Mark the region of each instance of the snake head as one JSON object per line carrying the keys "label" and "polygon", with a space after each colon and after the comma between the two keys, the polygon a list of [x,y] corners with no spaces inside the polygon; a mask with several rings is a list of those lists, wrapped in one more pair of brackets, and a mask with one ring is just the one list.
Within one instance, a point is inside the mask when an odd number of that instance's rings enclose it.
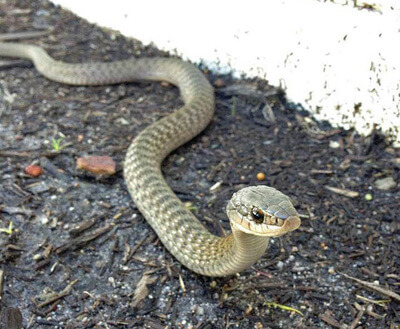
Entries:
{"label": "snake head", "polygon": [[227,206],[227,212],[232,228],[249,234],[261,236],[276,237],[280,236],[296,229],[300,226],[301,222],[300,218],[289,197],[274,188],[267,186],[254,186],[241,189],[233,195]]}

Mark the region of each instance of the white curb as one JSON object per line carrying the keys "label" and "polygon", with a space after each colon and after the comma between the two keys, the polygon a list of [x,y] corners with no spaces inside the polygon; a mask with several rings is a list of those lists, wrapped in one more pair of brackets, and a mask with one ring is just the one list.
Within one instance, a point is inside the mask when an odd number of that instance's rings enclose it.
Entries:
{"label": "white curb", "polygon": [[328,120],[332,125],[347,128],[355,127],[361,134],[369,134],[375,125],[391,138],[396,146],[400,146],[400,31],[400,0],[376,0],[371,8],[359,1],[359,7],[354,7],[354,1],[344,1],[348,5],[314,0],[218,1],[205,0],[201,1],[155,0],[136,1],[122,0],[53,0],[90,21],[119,31],[123,34],[140,40],[146,44],[152,42],[159,48],[177,53],[186,59],[196,62],[201,61],[211,68],[224,72],[231,71],[236,75],[266,78],[271,84],[283,86],[290,100],[300,103],[318,119]]}

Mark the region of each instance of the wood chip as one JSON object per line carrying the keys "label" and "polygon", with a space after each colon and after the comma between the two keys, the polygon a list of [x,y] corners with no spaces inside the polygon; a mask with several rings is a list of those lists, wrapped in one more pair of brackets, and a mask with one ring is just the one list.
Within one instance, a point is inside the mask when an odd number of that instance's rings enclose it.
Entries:
{"label": "wood chip", "polygon": [[181,288],[183,292],[186,292],[186,288],[182,277],[179,273],[179,281]]}
{"label": "wood chip", "polygon": [[148,295],[149,291],[147,286],[152,284],[157,280],[156,276],[151,277],[148,272],[145,272],[142,277],[139,281],[136,287],[134,294],[133,300],[131,304],[131,306],[135,308],[140,306]]}
{"label": "wood chip", "polygon": [[349,327],[349,329],[354,329],[358,326],[357,325],[361,319],[364,314],[366,310],[366,308],[364,305],[359,311],[359,312],[356,317],[353,321]]}
{"label": "wood chip", "polygon": [[311,172],[311,174],[320,174],[329,175],[333,174],[333,171],[331,170],[324,170],[316,169],[312,169]]}
{"label": "wood chip", "polygon": [[327,323],[333,327],[337,328],[341,328],[341,326],[339,322],[334,318],[331,315],[331,313],[328,309],[326,312],[321,315],[320,316],[321,320]]}

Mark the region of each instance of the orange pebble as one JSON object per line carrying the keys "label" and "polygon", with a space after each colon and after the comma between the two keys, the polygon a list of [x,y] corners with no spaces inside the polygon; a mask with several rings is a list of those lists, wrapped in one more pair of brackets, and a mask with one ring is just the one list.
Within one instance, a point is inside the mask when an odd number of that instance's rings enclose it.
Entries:
{"label": "orange pebble", "polygon": [[320,245],[323,250],[326,250],[330,248],[323,242],[321,242]]}
{"label": "orange pebble", "polygon": [[41,176],[44,172],[42,168],[38,165],[29,165],[24,168],[24,172],[28,175],[32,176],[33,177],[37,177]]}
{"label": "orange pebble", "polygon": [[265,179],[266,177],[267,176],[263,173],[260,172],[256,174],[258,175],[256,176],[258,181],[261,181]]}

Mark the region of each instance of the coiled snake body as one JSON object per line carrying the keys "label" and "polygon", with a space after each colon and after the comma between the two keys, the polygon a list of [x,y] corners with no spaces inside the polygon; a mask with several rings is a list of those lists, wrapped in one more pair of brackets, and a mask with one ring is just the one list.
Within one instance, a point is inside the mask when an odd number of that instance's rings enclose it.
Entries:
{"label": "coiled snake body", "polygon": [[39,72],[50,80],[73,85],[99,85],[133,81],[166,81],[178,86],[185,105],[178,110],[148,127],[137,136],[129,147],[124,164],[124,178],[129,191],[139,209],[166,247],[183,265],[197,273],[210,276],[223,276],[236,273],[252,265],[264,254],[270,238],[282,235],[295,229],[300,225],[300,219],[289,198],[274,188],[265,186],[247,187],[234,194],[227,207],[227,212],[233,233],[225,237],[218,237],[210,233],[181,202],[166,183],[161,172],[161,163],[169,153],[201,132],[212,119],[214,110],[214,94],[213,89],[207,80],[195,66],[177,59],[163,58],[144,58],[105,63],[70,64],[54,60],[41,48],[33,45],[6,42],[0,44],[0,56],[6,56],[24,58],[31,60]]}

